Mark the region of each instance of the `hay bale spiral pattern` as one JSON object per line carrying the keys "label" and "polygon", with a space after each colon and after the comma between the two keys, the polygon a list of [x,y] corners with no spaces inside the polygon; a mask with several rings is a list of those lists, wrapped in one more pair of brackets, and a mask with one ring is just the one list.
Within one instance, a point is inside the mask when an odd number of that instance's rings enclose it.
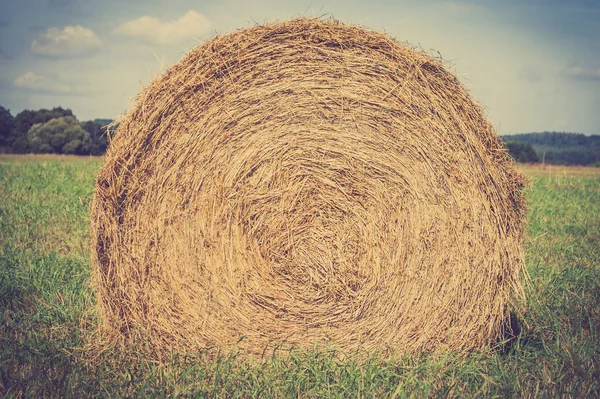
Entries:
{"label": "hay bale spiral pattern", "polygon": [[268,345],[286,343],[306,348],[323,339],[345,349],[390,347],[405,353],[447,349],[466,350],[482,347],[497,337],[509,300],[522,268],[523,202],[520,190],[523,183],[482,110],[442,63],[379,33],[333,21],[299,19],[246,29],[215,38],[199,46],[157,78],[138,95],[135,106],[121,119],[97,179],[92,214],[94,281],[103,323],[114,335],[126,341],[142,333],[158,348],[184,348],[236,344],[251,353],[259,353]]}

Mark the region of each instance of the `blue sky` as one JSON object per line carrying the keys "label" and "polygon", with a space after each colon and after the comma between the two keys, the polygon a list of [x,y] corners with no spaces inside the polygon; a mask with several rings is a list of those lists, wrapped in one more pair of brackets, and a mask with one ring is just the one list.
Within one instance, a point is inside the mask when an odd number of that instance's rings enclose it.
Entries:
{"label": "blue sky", "polygon": [[80,120],[99,118],[116,118],[128,108],[137,92],[156,75],[193,48],[211,37],[255,24],[304,16],[332,16],[346,23],[356,24],[387,33],[401,41],[407,41],[434,54],[440,53],[460,79],[485,108],[500,134],[548,130],[575,131],[590,134],[600,134],[600,1],[512,0],[403,1],[399,0],[343,1],[339,0],[259,1],[225,0],[217,1],[159,0],[3,0],[0,4],[0,104],[10,109],[13,115],[24,109],[50,108],[59,105],[73,110]]}

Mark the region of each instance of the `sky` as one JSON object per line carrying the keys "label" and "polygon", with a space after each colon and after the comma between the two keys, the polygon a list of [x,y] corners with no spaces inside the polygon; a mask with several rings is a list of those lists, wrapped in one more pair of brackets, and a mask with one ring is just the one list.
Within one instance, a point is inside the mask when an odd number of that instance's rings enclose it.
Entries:
{"label": "sky", "polygon": [[285,1],[263,0],[0,0],[0,103],[14,115],[24,109],[51,108],[57,106],[71,109],[81,121],[97,118],[116,118],[128,109],[137,93],[155,77],[195,47],[215,36],[253,25],[299,17],[333,17],[347,24],[355,24],[386,33],[400,41],[406,41],[435,56],[441,55],[449,67],[483,106],[500,134],[547,131],[565,131],[600,135],[600,0],[422,0],[418,1],[400,0],[307,0]]}

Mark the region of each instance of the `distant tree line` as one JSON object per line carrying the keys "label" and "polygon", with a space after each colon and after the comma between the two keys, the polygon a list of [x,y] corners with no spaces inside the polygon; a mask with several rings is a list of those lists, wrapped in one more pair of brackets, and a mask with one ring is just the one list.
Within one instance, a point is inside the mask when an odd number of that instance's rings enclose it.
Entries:
{"label": "distant tree line", "polygon": [[532,133],[509,135],[501,136],[507,146],[510,154],[519,162],[543,162],[551,164],[580,165],[596,165],[600,164],[600,135],[592,135],[588,136],[578,133],[554,132],[544,132],[540,133]]}
{"label": "distant tree line", "polygon": [[538,156],[532,145],[528,143],[514,142],[507,142],[506,146],[510,154],[516,162],[525,163],[536,163],[540,161]]}
{"label": "distant tree line", "polygon": [[[103,155],[108,145],[107,127],[112,121],[108,119],[97,119],[81,122],[73,114],[71,110],[58,107],[52,109],[24,110],[13,117],[8,109],[0,106],[0,152],[23,153],[46,153],[88,155]],[[600,164],[600,135],[587,136],[579,133],[551,132],[541,132],[501,136],[511,156],[518,162],[544,162],[552,164],[585,165]]]}
{"label": "distant tree line", "polygon": [[8,109],[0,106],[0,152],[21,153],[47,153],[85,155],[103,155],[108,145],[107,125],[113,121],[107,119],[95,119],[90,121],[80,122],[73,114],[71,110],[58,107],[52,109],[24,110],[13,117]]}
{"label": "distant tree line", "polygon": [[501,137],[507,141],[514,141],[532,144],[535,145],[543,145],[563,148],[577,146],[587,146],[591,144],[596,146],[600,146],[600,135],[593,135],[587,136],[580,133],[556,132],[542,132],[540,133],[526,133],[510,135],[504,135]]}

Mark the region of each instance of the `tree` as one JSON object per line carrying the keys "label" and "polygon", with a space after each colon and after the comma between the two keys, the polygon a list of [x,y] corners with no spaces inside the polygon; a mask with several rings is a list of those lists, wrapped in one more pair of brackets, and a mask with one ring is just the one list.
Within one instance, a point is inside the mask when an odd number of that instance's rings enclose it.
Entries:
{"label": "tree", "polygon": [[91,142],[89,133],[84,130],[78,120],[72,116],[65,116],[63,117],[55,118],[45,123],[34,124],[28,132],[27,137],[32,152],[39,153],[75,154],[80,155],[89,154],[89,151]]}
{"label": "tree", "polygon": [[89,153],[92,155],[101,155],[105,153],[108,145],[108,139],[107,126],[113,121],[104,119],[96,119],[92,121],[81,122],[82,127],[85,131],[89,133],[91,141]]}
{"label": "tree", "polygon": [[580,133],[550,132],[544,132],[540,133],[531,133],[501,136],[505,142],[529,143],[538,154],[545,154],[545,162],[551,164],[588,165],[600,160],[600,135],[593,135],[587,136]]}
{"label": "tree", "polygon": [[1,106],[0,107],[0,148],[10,148],[14,141],[12,134],[14,119],[9,110]]}
{"label": "tree", "polygon": [[508,149],[509,153],[517,162],[526,163],[530,163],[539,162],[539,158],[537,154],[531,144],[527,143],[515,142],[507,142],[506,145]]}
{"label": "tree", "polygon": [[[61,107],[56,107],[51,110],[45,109],[41,109],[36,111],[32,110],[23,110],[15,116],[12,128],[11,135],[13,139],[12,148],[12,152],[23,153],[30,151],[25,149],[30,146],[27,143],[28,137],[28,133],[32,126],[36,124],[42,124],[56,118],[65,117],[75,117],[70,109],[64,109]],[[18,139],[19,143],[15,143]]]}
{"label": "tree", "polygon": [[19,137],[12,143],[10,152],[18,154],[25,154],[31,152],[31,147],[29,142],[26,136],[24,137]]}

